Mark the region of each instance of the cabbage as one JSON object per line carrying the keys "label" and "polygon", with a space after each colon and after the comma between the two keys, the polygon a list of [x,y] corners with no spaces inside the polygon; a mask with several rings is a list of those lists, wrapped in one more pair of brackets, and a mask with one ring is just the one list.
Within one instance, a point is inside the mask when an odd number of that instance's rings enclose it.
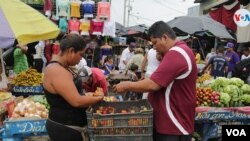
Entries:
{"label": "cabbage", "polygon": [[240,98],[240,99],[243,103],[245,106],[249,106],[250,104],[250,95],[242,95]]}
{"label": "cabbage", "polygon": [[229,83],[230,85],[234,85],[240,87],[243,85],[244,85],[244,81],[239,78],[231,78],[230,80],[229,78]]}
{"label": "cabbage", "polygon": [[214,82],[210,84],[210,87],[214,90],[220,92],[224,91],[223,90],[223,87],[227,86],[229,83],[230,82],[229,79],[228,79],[224,77],[217,77],[214,81]]}
{"label": "cabbage", "polygon": [[233,85],[229,85],[225,87],[223,92],[227,93],[232,97],[239,97],[237,96],[241,95],[241,91],[240,90],[237,86]]}
{"label": "cabbage", "polygon": [[243,94],[250,94],[250,85],[246,84],[243,84],[245,85],[241,86],[241,90]]}
{"label": "cabbage", "polygon": [[230,103],[231,98],[229,94],[225,93],[221,92],[223,93],[220,93],[220,103],[226,106],[227,108],[229,105],[229,101]]}

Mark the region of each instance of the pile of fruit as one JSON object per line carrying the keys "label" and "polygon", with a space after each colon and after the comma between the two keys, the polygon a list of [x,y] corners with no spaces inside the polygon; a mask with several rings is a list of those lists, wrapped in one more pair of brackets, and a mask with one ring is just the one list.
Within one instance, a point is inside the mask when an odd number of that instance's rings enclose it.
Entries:
{"label": "pile of fruit", "polygon": [[40,86],[42,82],[43,76],[42,74],[37,72],[37,70],[33,69],[29,68],[31,69],[29,69],[26,71],[20,73],[14,78],[13,83],[16,86]]}
{"label": "pile of fruit", "polygon": [[112,96],[104,96],[103,100],[107,102],[118,102],[119,101],[116,97]]}
{"label": "pile of fruit", "polygon": [[210,88],[209,87],[206,87],[202,88],[196,88],[196,90],[197,106],[213,106],[215,107],[220,106],[221,102],[220,104],[220,95],[219,93],[214,91]]}
{"label": "pile of fruit", "polygon": [[245,82],[238,78],[230,78],[230,79],[222,77],[219,77],[214,80],[212,80],[210,84],[206,87],[201,87],[196,89],[197,105],[198,106],[206,106],[225,107],[233,107],[246,106],[250,106],[250,86],[249,84],[245,84],[243,83]]}
{"label": "pile of fruit", "polygon": [[116,108],[109,106],[101,106],[97,109],[96,109],[94,113],[99,114],[105,114],[103,115],[109,114],[113,114],[117,113],[121,114],[134,113],[145,111],[148,111],[148,108],[145,106],[138,107],[134,106],[132,106],[127,109],[123,108],[125,109],[117,110]]}
{"label": "pile of fruit", "polygon": [[11,117],[11,119],[13,119],[25,117],[32,117],[43,118],[47,118],[48,116],[48,109],[43,105],[28,98],[27,98],[22,101],[23,102],[18,103],[16,107],[15,107]]}
{"label": "pile of fruit", "polygon": [[199,83],[203,83],[207,80],[209,80],[213,77],[209,74],[207,73],[204,73],[203,75],[197,78],[197,82]]}
{"label": "pile of fruit", "polygon": [[0,101],[3,101],[8,99],[12,97],[12,94],[8,92],[6,92],[0,91]]}

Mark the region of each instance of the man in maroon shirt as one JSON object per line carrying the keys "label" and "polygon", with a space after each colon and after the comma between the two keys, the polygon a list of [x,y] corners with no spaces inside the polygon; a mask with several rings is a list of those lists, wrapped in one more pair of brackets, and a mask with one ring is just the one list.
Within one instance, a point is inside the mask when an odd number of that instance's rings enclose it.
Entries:
{"label": "man in maroon shirt", "polygon": [[191,141],[191,134],[194,130],[195,110],[196,99],[195,94],[196,85],[197,69],[194,56],[191,49],[187,46],[185,42],[177,41],[176,36],[174,32],[167,24],[162,21],[160,21],[153,24],[150,28],[148,33],[151,40],[157,52],[164,56],[159,66],[149,79],[145,79],[141,81],[133,82],[126,81],[121,83],[114,86],[114,91],[119,92],[135,91],[136,92],[150,92],[148,97],[149,101],[154,109],[154,127],[155,131],[154,136],[154,141]]}
{"label": "man in maroon shirt", "polygon": [[107,95],[108,91],[108,83],[107,83],[105,75],[104,75],[103,71],[98,68],[90,68],[87,66],[82,67],[85,69],[81,69],[80,77],[81,76],[85,76],[81,78],[83,79],[82,80],[83,84],[83,89],[87,92],[94,92],[96,91],[98,87],[103,89],[104,95]]}

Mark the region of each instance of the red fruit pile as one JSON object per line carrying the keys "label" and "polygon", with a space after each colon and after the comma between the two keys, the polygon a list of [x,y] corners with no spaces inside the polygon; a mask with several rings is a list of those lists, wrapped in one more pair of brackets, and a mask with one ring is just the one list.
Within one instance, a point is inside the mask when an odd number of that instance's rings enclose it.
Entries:
{"label": "red fruit pile", "polygon": [[196,88],[196,90],[197,106],[214,106],[216,107],[220,105],[220,95],[219,93],[214,91],[210,88],[209,87],[206,87],[202,88]]}

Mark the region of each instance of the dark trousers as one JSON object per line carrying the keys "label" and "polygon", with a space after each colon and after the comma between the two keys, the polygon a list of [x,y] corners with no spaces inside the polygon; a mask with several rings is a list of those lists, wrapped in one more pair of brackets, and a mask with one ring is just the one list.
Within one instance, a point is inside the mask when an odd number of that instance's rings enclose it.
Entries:
{"label": "dark trousers", "polygon": [[34,70],[35,68],[38,72],[42,73],[43,66],[43,62],[44,63],[42,59],[34,59]]}
{"label": "dark trousers", "polygon": [[152,140],[157,141],[190,141],[192,140],[192,136],[190,135],[169,135],[154,133],[154,137],[153,137],[154,139]]}
{"label": "dark trousers", "polygon": [[58,124],[52,121],[48,120],[47,119],[46,126],[47,132],[49,136],[52,141],[83,141],[83,139],[81,134],[82,133],[78,131],[66,126]]}

